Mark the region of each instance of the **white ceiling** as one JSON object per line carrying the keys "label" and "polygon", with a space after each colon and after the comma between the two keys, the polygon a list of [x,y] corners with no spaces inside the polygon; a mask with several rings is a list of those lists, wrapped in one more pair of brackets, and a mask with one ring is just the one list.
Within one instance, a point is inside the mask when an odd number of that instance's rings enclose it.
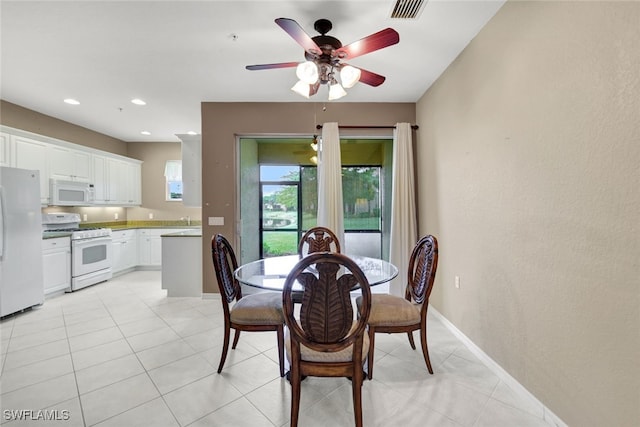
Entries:
{"label": "white ceiling", "polygon": [[[416,102],[497,11],[505,1],[429,1],[417,20],[389,19],[394,0],[304,1],[185,1],[12,1],[2,0],[0,4],[1,36],[1,99],[126,141],[178,141],[175,135],[193,131],[200,132],[200,102],[325,102],[327,94],[326,87],[308,101],[288,89],[296,82],[295,69],[248,71],[246,65],[304,60],[303,49],[273,21],[278,17],[294,18],[311,37],[317,35],[312,25],[316,19],[326,18],[334,22],[331,34],[345,45],[389,26],[400,34],[399,44],[354,59],[349,63],[386,76],[385,83],[376,88],[360,83],[348,91],[348,95],[337,102]],[[75,98],[82,103],[76,107],[63,103],[64,98]],[[132,105],[131,98],[142,98],[147,106]],[[141,135],[142,130],[151,132],[150,136]]]}

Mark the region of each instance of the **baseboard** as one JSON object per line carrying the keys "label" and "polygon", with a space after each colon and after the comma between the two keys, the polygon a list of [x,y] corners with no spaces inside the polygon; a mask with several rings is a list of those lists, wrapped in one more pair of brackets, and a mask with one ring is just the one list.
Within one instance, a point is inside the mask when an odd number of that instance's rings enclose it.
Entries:
{"label": "baseboard", "polygon": [[492,359],[445,317],[432,306],[429,306],[429,312],[436,317],[486,366],[496,375],[510,388],[524,398],[528,399],[532,404],[541,408],[543,412],[543,416],[546,421],[560,427],[569,427],[563,421],[541,402],[514,378],[497,363]]}

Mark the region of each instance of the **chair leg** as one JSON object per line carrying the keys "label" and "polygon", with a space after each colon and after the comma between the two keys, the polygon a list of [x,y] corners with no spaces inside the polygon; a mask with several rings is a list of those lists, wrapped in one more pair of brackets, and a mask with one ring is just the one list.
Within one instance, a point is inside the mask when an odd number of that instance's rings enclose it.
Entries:
{"label": "chair leg", "polygon": [[416,348],[414,340],[412,331],[409,331],[408,333],[407,331],[408,339],[412,349],[415,350],[416,350]]}
{"label": "chair leg", "polygon": [[279,357],[279,361],[280,377],[284,377],[284,325],[279,325],[276,331],[277,333],[278,353]]}
{"label": "chair leg", "polygon": [[217,372],[221,373],[223,367],[225,362],[229,346],[230,332],[230,326],[227,324],[225,324],[225,329],[223,347],[220,361]]}
{"label": "chair leg", "polygon": [[423,325],[420,330],[421,344],[423,354],[425,362],[426,362],[427,368],[430,374],[433,374],[433,371],[429,356],[427,343],[426,330],[426,325]]}
{"label": "chair leg", "polygon": [[354,413],[355,423],[356,427],[363,427],[362,399],[362,386],[364,377],[364,373],[361,366],[359,364],[355,364],[355,367],[352,379],[352,391],[353,397]]}
{"label": "chair leg", "polygon": [[369,380],[371,380],[373,376],[374,349],[375,339],[375,328],[369,325],[369,332],[368,330],[369,338],[369,349],[367,359],[367,363],[368,367],[367,374]]}
{"label": "chair leg", "polygon": [[235,349],[239,340],[241,330],[237,329],[236,328],[235,333],[232,348],[233,349]]}
{"label": "chair leg", "polygon": [[300,402],[301,380],[301,376],[299,368],[295,366],[291,366],[290,374],[291,392],[291,416],[290,427],[297,427],[298,423],[299,408]]}

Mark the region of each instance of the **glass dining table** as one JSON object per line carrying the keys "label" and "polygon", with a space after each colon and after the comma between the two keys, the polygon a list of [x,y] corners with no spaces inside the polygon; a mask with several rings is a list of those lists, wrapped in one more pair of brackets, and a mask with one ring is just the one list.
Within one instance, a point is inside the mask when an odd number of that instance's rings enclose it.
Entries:
{"label": "glass dining table", "polygon": [[[237,280],[242,284],[261,289],[275,291],[282,291],[286,279],[289,273],[293,269],[300,259],[300,255],[288,255],[265,258],[244,264],[237,268],[234,274]],[[370,286],[375,286],[388,282],[397,276],[398,272],[397,268],[389,262],[381,259],[345,254],[354,261],[361,269],[369,281]],[[303,288],[297,281],[292,288],[292,292],[302,292]]]}

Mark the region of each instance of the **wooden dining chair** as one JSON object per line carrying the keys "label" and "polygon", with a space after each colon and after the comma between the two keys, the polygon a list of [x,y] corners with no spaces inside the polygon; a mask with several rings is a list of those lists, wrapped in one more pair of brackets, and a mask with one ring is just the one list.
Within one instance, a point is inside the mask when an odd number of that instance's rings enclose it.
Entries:
{"label": "wooden dining chair", "polygon": [[232,247],[226,238],[220,234],[216,234],[212,239],[212,256],[223,307],[225,332],[222,353],[217,372],[221,372],[225,362],[228,350],[231,329],[235,330],[232,349],[236,348],[241,331],[253,332],[276,331],[279,357],[280,376],[284,377],[284,318],[282,308],[282,297],[280,293],[274,292],[264,292],[243,296],[240,285],[234,277],[234,272],[238,267],[237,260]]}
{"label": "wooden dining chair", "polygon": [[[352,388],[355,422],[356,426],[362,426],[362,414],[361,389],[364,377],[363,366],[368,351],[368,339],[365,328],[369,316],[371,294],[369,284],[364,274],[354,261],[342,254],[322,252],[308,255],[300,260],[285,281],[282,298],[286,325],[285,344],[291,368],[290,379],[292,390],[291,413],[291,427],[297,427],[300,401],[301,381],[304,376],[331,377],[348,377],[352,379]],[[359,287],[362,292],[361,303],[358,309],[358,316],[356,321],[350,296],[350,290]],[[301,304],[294,311],[294,302],[292,298],[292,286],[297,280],[304,288]]]}
{"label": "wooden dining chair", "polygon": [[340,243],[334,232],[325,227],[316,226],[308,230],[299,241],[298,250],[298,254],[301,256],[305,256],[312,253],[321,252],[333,252],[340,253]]}
{"label": "wooden dining chair", "polygon": [[[412,251],[408,268],[408,281],[403,298],[386,294],[374,294],[371,299],[371,313],[368,321],[370,346],[368,352],[368,378],[372,380],[373,374],[375,333],[402,333],[406,332],[412,349],[416,349],[413,337],[413,331],[419,330],[423,355],[429,373],[433,374],[427,346],[427,312],[430,294],[434,283],[438,260],[438,246],[437,239],[431,235],[427,235],[419,240]],[[357,305],[365,303],[359,296],[356,300]]]}

